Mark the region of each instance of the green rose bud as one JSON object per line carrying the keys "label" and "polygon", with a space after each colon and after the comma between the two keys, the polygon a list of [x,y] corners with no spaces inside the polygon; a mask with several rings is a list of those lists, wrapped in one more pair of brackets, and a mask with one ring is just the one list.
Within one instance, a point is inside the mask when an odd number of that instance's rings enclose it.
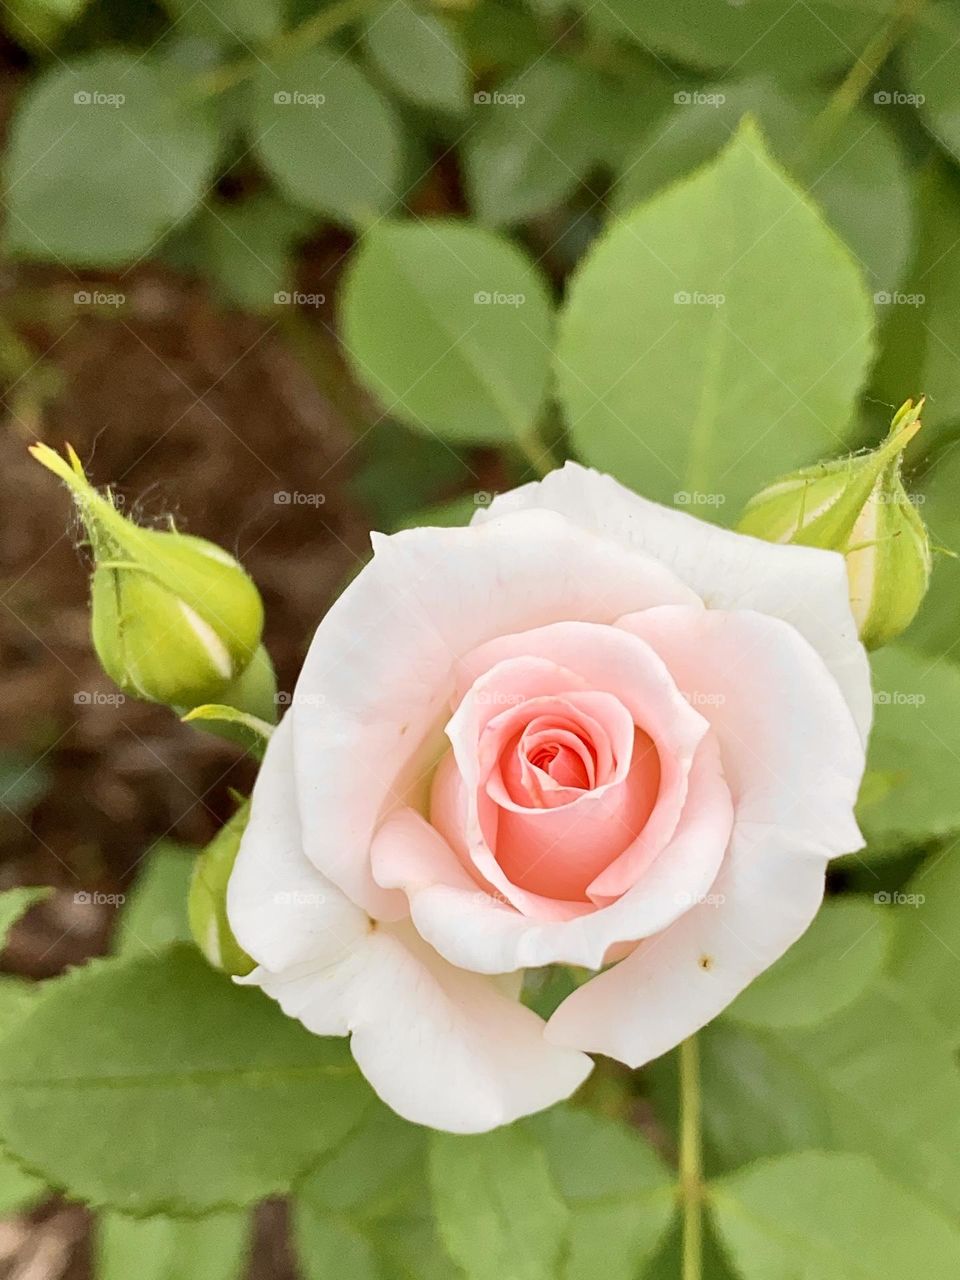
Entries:
{"label": "green rose bud", "polygon": [[92,641],[106,673],[129,695],[184,708],[222,700],[226,691],[239,681],[259,650],[264,610],[256,587],[237,561],[213,543],[171,529],[166,531],[142,528],[120,514],[109,490],[101,494],[90,483],[74,450],[67,445],[68,462],[47,445],[37,444],[29,452],[70,487],[90,541],[94,562],[91,590]]}
{"label": "green rose bud", "polygon": [[770,541],[811,546],[840,551],[846,558],[851,605],[861,639],[868,648],[877,648],[898,636],[911,623],[928,588],[931,560],[927,531],[903,485],[901,475],[903,450],[921,427],[922,398],[915,404],[908,400],[895,415],[888,437],[878,448],[834,462],[820,463],[779,479],[756,495],[748,504],[738,526],[740,531]]}
{"label": "green rose bud", "polygon": [[230,928],[226,912],[226,890],[249,814],[248,800],[236,812],[198,857],[194,870],[188,898],[188,916],[192,935],[197,946],[211,966],[228,974],[240,976],[250,973],[256,965],[239,946]]}

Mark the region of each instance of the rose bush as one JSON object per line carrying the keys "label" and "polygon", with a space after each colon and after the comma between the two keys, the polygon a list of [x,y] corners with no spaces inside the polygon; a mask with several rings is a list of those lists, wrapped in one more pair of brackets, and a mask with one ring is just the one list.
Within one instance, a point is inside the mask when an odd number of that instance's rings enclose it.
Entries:
{"label": "rose bush", "polygon": [[[822,900],[826,861],[863,843],[853,815],[872,710],[868,666],[851,614],[844,560],[833,552],[759,542],[641,499],[607,476],[571,464],[478,510],[470,528],[420,528],[374,539],[375,555],[320,624],[287,713],[268,747],[227,896],[231,928],[258,966],[248,977],[314,1033],[352,1036],[353,1055],[380,1097],[407,1119],[454,1131],[484,1131],[570,1095],[591,1070],[590,1053],[604,1053],[635,1067],[665,1052],[706,1023],[805,931]],[[544,1021],[519,1001],[524,969],[564,962],[597,971]]]}

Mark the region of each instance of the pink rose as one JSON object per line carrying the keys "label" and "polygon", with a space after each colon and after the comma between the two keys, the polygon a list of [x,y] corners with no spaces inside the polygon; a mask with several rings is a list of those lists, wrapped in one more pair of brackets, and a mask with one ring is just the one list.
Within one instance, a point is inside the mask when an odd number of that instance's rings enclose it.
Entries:
{"label": "pink rose", "polygon": [[[406,1118],[454,1132],[484,1131],[569,1096],[590,1071],[594,1051],[636,1067],[670,1049],[710,1020],[805,931],[821,903],[827,860],[863,844],[853,814],[872,708],[868,667],[851,615],[844,562],[838,553],[762,543],[642,500],[608,477],[569,465],[480,509],[470,528],[423,528],[374,539],[375,557],[332,608],[316,633],[289,711],[272,738],[253,796],[252,812],[229,888],[228,914],[238,940],[259,966],[248,978],[316,1034],[351,1035],[353,1056],[380,1097]],[[524,970],[559,962],[597,970],[544,1022],[518,1000]]]}

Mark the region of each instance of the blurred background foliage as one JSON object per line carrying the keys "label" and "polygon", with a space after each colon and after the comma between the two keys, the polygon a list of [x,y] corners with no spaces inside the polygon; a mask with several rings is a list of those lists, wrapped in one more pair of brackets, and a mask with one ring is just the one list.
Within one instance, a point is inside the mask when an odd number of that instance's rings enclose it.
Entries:
{"label": "blurred background foliage", "polygon": [[[90,655],[86,596],[66,500],[25,456],[30,440],[73,441],[97,481],[117,483],[130,511],[149,523],[165,515],[238,553],[267,602],[267,643],[289,691],[316,621],[365,557],[368,530],[466,521],[479,503],[571,455],[610,470],[645,494],[733,524],[751,491],[793,465],[874,442],[905,397],[926,392],[925,426],[908,456],[908,483],[939,549],[929,598],[903,643],[876,656],[877,722],[860,810],[869,848],[834,869],[832,901],[802,950],[703,1035],[709,1172],[717,1182],[707,1264],[709,1278],[956,1276],[960,1244],[959,918],[960,691],[960,323],[960,4],[955,0],[459,0],[431,5],[403,0],[103,0],[7,0],[0,14],[2,154],[0,629],[5,716],[0,743],[0,887],[45,883],[56,891],[11,907],[0,1020],[11,1026],[39,979],[111,949],[146,966],[188,935],[182,908],[190,857],[234,811],[230,788],[248,792],[255,770],[237,751],[113,690]],[[429,1211],[423,1136],[378,1110],[285,1201],[184,1219],[125,1217],[122,1193],[100,1167],[118,1143],[160,1144],[131,1113],[75,1140],[97,1174],[57,1183],[107,1208],[95,1218],[10,1160],[0,1171],[0,1265],[19,1280],[268,1280],[512,1275],[499,1238],[465,1235],[461,1185],[479,1190],[509,1166],[512,1197],[538,1209],[509,1244],[526,1280],[599,1274],[665,1280],[679,1274],[668,1170],[676,1153],[671,1059],[638,1077],[603,1066],[588,1088],[593,1118],[565,1109],[494,1136],[465,1170],[442,1141],[430,1153],[435,1207]],[[548,1011],[571,975],[537,975],[528,998]],[[156,994],[207,990],[183,957]],[[789,1219],[802,1246],[763,1235],[763,1218]],[[39,1151],[70,1123],[52,1104]],[[95,1055],[79,1014],[69,1053]],[[717,308],[733,318],[725,347],[714,348]],[[708,449],[697,434],[707,397],[714,438]],[[896,1229],[906,1243],[895,1257],[876,1245]],[[268,1179],[236,1195],[246,1205],[274,1187]],[[579,1184],[563,1154],[576,1149],[586,1174]]]}

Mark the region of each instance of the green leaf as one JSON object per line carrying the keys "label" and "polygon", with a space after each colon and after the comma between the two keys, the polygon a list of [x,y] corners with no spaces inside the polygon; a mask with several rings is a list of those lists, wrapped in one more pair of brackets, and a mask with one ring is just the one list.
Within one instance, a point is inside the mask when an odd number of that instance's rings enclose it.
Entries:
{"label": "green leaf", "polygon": [[759,1031],[719,1020],[703,1033],[704,1118],[714,1165],[726,1169],[756,1157],[784,1153],[803,1146],[857,1152],[871,1157],[888,1174],[960,1223],[960,1072],[943,1034],[910,992],[887,980],[831,1020],[814,1028],[790,1032]]}
{"label": "green leaf", "polygon": [[475,95],[473,113],[475,124],[464,143],[465,176],[472,206],[481,220],[494,226],[523,221],[564,201],[601,156],[614,85],[586,66],[557,58],[538,56],[529,67],[496,89]]}
{"label": "green leaf", "polygon": [[24,1170],[5,1151],[0,1151],[0,1217],[6,1217],[28,1210],[48,1195],[48,1189],[42,1181]]}
{"label": "green leaf", "polygon": [[960,160],[960,49],[957,45],[958,13],[955,3],[941,3],[925,8],[920,22],[914,24],[903,53],[906,104],[916,106],[932,135],[956,160]]}
{"label": "green leaf", "polygon": [[882,1276],[884,1280],[952,1280],[960,1271],[960,1229],[877,1169],[871,1161],[860,1156],[835,1153],[805,1152],[751,1166],[709,1187],[708,1193],[722,1238],[744,1280],[782,1280],[789,1275],[809,1280],[863,1280]]}
{"label": "green leaf", "polygon": [[0,817],[4,816],[4,811],[19,815],[27,813],[39,802],[48,791],[52,781],[52,774],[42,761],[28,758],[15,751],[0,750]]}
{"label": "green leaf", "polygon": [[[208,206],[195,230],[199,243],[199,265],[213,280],[220,294],[233,304],[252,311],[270,311],[276,317],[275,306],[292,304],[294,242],[308,232],[313,222],[312,216],[269,193],[261,193],[237,205],[222,203]],[[277,304],[278,296],[291,296],[291,302]]]}
{"label": "green leaf", "polygon": [[451,1280],[461,1274],[448,1259],[437,1238],[425,1175],[427,1131],[405,1122],[384,1107],[374,1104],[353,1134],[301,1184],[294,1206],[293,1231],[302,1268],[308,1280],[325,1280],[334,1273],[343,1280]]}
{"label": "green leaf", "polygon": [[469,54],[469,61],[482,76],[495,71],[515,69],[537,57],[543,50],[537,22],[529,10],[519,8],[505,0],[485,0],[485,3],[472,6],[463,14],[462,35]]}
{"label": "green leaf", "polygon": [[387,411],[411,424],[456,442],[502,443],[530,431],[543,405],[548,383],[552,312],[545,285],[534,265],[507,240],[464,223],[438,220],[429,222],[380,224],[367,234],[347,273],[341,305],[342,331],[347,353],[357,374],[383,402]]}
{"label": "green leaf", "polygon": [[182,715],[181,720],[185,723],[195,723],[204,727],[216,726],[221,729],[228,727],[241,743],[257,758],[261,758],[275,726],[260,718],[231,706],[219,704],[202,704]]}
{"label": "green leaf", "polygon": [[875,718],[868,749],[868,768],[886,781],[883,789],[872,788],[858,807],[858,819],[871,851],[881,854],[898,853],[904,845],[916,845],[944,837],[960,829],[960,793],[955,784],[960,752],[960,669],[947,662],[927,657],[898,644],[872,654]]}
{"label": "green leaf", "polygon": [[430,1150],[429,1171],[438,1228],[452,1258],[463,1268],[470,1280],[553,1280],[570,1230],[571,1214],[560,1195],[543,1149],[522,1128],[511,1126],[473,1137],[433,1133]]}
{"label": "green leaf", "polygon": [[[919,493],[915,495],[920,513],[928,529],[934,550],[932,575],[927,594],[916,619],[905,635],[905,641],[911,646],[937,657],[945,658],[953,666],[960,655],[955,647],[957,638],[957,601],[960,595],[960,509],[956,500],[960,482],[960,450],[950,444],[922,481]],[[956,284],[960,294],[960,277]]]}
{"label": "green leaf", "polygon": [[364,30],[364,42],[370,58],[384,77],[400,94],[420,106],[458,114],[465,108],[470,83],[470,68],[456,28],[444,18],[422,12],[405,0],[395,0],[370,16]]}
{"label": "green leaf", "polygon": [[851,437],[855,402],[871,356],[871,308],[855,265],[810,203],[770,159],[752,126],[746,125],[715,163],[661,194],[615,225],[588,255],[572,283],[561,320],[557,357],[559,391],[575,446],[585,460],[656,500],[675,501],[702,515],[733,519],[747,498],[773,477],[816,458]]}
{"label": "green leaf", "polygon": [[242,1280],[252,1231],[249,1214],[233,1212],[213,1213],[199,1219],[177,1219],[158,1216],[138,1220],[113,1211],[99,1216],[94,1235],[95,1274],[98,1280],[128,1280],[135,1275],[138,1280],[183,1280],[186,1276],[200,1280]]}
{"label": "green leaf", "polygon": [[187,916],[187,896],[195,862],[195,851],[168,841],[160,841],[149,851],[120,915],[112,949],[116,955],[128,958],[135,956],[154,955],[176,942],[189,942],[191,937]]}
{"label": "green leaf", "polygon": [[419,509],[438,500],[443,493],[454,489],[468,478],[476,478],[465,457],[437,437],[410,430],[395,420],[381,420],[362,436],[355,449],[357,464],[346,484],[347,491],[358,503],[371,526],[378,529],[394,529]]}
{"label": "green leaf", "polygon": [[828,103],[828,95],[806,89],[788,88],[764,75],[741,82],[725,82],[677,90],[680,100],[653,140],[645,135],[627,159],[612,202],[623,213],[713,157],[733,134],[744,115],[754,114],[776,159],[808,193],[862,265],[874,292],[892,299],[903,295],[897,288],[907,264],[912,239],[914,194],[899,146],[883,120],[861,108],[850,113],[825,145],[817,145],[815,122]]}
{"label": "green leaf", "polygon": [[262,65],[250,86],[249,125],[251,141],[266,168],[291,200],[346,224],[365,223],[391,207],[399,198],[402,155],[398,125],[391,107],[357,67],[342,54],[323,47]]}
{"label": "green leaf", "polygon": [[469,524],[477,510],[476,495],[469,494],[426,508],[422,508],[405,518],[395,528],[442,527],[462,527]]}
{"label": "green leaf", "polygon": [[224,44],[262,43],[278,35],[283,28],[284,8],[280,0],[204,0],[199,5],[192,0],[164,0],[179,30],[181,24],[192,34]]}
{"label": "green leaf", "polygon": [[872,381],[871,394],[889,405],[902,402],[903,394],[922,391],[928,396],[924,412],[924,431],[911,452],[923,456],[938,440],[938,436],[960,419],[960,364],[956,356],[956,335],[960,321],[960,178],[955,167],[944,162],[930,162],[918,183],[917,250],[901,285],[899,305],[887,305],[882,335],[882,349]]}
{"label": "green leaf", "polygon": [[903,983],[943,1029],[948,1042],[955,1048],[960,1048],[960,913],[957,908],[960,897],[960,860],[954,847],[950,846],[931,854],[905,887],[901,895],[903,907],[898,911],[891,973]]}
{"label": "green leaf", "polygon": [[728,67],[743,75],[762,68],[782,78],[801,80],[852,64],[893,7],[894,0],[868,0],[863,4],[842,0],[811,0],[785,7],[781,0],[753,0],[746,4],[703,4],[696,0],[608,0],[592,15],[603,30],[694,66],[710,69]]}
{"label": "green leaf", "polygon": [[218,153],[218,135],[205,104],[185,98],[182,79],[175,68],[152,64],[137,53],[103,52],[51,68],[29,87],[17,107],[5,169],[9,214],[6,225],[7,244],[14,254],[87,266],[115,267],[150,251],[160,236],[189,213],[202,196]]}
{"label": "green leaf", "polygon": [[636,1131],[596,1114],[567,1107],[556,1107],[525,1122],[525,1126],[542,1144],[554,1181],[570,1210],[569,1246],[560,1274],[564,1280],[592,1280],[600,1274],[608,1280],[634,1280],[659,1248],[672,1219],[675,1202],[674,1180],[660,1158]]}
{"label": "green leaf", "polygon": [[34,905],[50,897],[53,892],[52,888],[44,886],[16,887],[0,892],[0,951],[6,946],[11,929],[24,914]]}
{"label": "green leaf", "polygon": [[6,1038],[0,1069],[0,1131],[16,1156],[55,1185],[96,1206],[105,1204],[132,1213],[189,1213],[252,1202],[285,1189],[356,1124],[371,1096],[351,1061],[344,1041],[314,1037],[256,990],[236,986],[211,970],[192,948],[175,948],[159,959],[95,961],[45,986]]}
{"label": "green leaf", "polygon": [[831,1017],[863,995],[881,973],[890,950],[893,930],[891,915],[883,907],[857,898],[826,901],[811,927],[783,957],[761,975],[739,996],[724,1016],[751,1025],[782,1030],[811,1025]]}

